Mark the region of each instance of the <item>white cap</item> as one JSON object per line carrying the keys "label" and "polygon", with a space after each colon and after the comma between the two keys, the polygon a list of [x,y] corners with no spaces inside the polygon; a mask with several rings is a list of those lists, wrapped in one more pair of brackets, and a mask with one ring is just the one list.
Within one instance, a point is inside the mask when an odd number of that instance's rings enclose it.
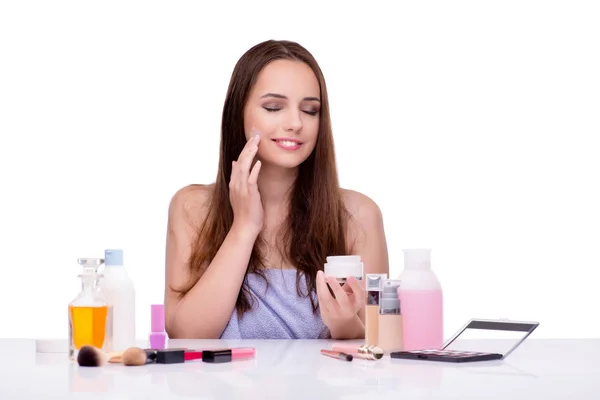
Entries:
{"label": "white cap", "polygon": [[358,279],[362,279],[363,273],[363,264],[360,260],[360,256],[329,256],[324,266],[324,273],[329,276],[333,276],[337,278],[346,278],[352,276],[356,277]]}
{"label": "white cap", "polygon": [[327,259],[327,263],[337,263],[341,262],[346,263],[350,263],[361,262],[361,258],[360,255],[345,255],[343,256],[328,256]]}
{"label": "white cap", "polygon": [[431,266],[430,258],[431,250],[426,248],[422,249],[421,248],[417,249],[403,249],[404,257],[404,262],[405,268],[430,268]]}

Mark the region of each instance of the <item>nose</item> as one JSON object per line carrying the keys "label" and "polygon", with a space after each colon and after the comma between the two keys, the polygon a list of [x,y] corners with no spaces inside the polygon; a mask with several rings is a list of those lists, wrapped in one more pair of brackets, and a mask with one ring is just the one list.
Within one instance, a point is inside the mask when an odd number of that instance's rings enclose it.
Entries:
{"label": "nose", "polygon": [[289,132],[298,132],[302,129],[303,125],[301,114],[301,112],[297,110],[290,109],[288,113],[287,118],[285,122],[285,130]]}

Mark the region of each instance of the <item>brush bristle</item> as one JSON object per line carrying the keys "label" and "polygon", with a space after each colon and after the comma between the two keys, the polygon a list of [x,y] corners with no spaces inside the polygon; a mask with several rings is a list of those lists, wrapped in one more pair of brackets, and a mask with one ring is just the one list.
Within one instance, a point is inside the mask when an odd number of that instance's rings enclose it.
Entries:
{"label": "brush bristle", "polygon": [[147,363],[147,356],[146,352],[142,349],[137,347],[132,347],[124,351],[122,355],[122,363],[127,366],[139,366],[143,365]]}
{"label": "brush bristle", "polygon": [[81,347],[78,354],[77,359],[78,364],[83,367],[98,367],[103,365],[106,361],[106,357],[102,351],[92,346],[86,345]]}
{"label": "brush bristle", "polygon": [[346,360],[347,361],[351,361],[353,360],[353,356],[350,354],[348,354],[345,356]]}

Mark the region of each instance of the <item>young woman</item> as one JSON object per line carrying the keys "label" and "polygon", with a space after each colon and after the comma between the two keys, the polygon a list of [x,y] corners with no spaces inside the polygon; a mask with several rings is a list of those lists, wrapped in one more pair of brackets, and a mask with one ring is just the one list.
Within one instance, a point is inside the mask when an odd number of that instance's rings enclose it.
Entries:
{"label": "young woman", "polygon": [[328,255],[360,255],[364,263],[364,273],[388,273],[388,253],[381,212],[375,202],[360,192],[339,188],[325,80],[318,64],[306,49],[294,42],[270,40],[254,46],[241,57],[233,72],[226,97],[222,118],[220,156],[216,182],[208,185],[188,185],[175,193],[169,207],[166,253],[165,302],[167,332],[170,338],[297,339],[325,338],[342,339],[364,338],[365,292],[361,282],[352,278],[343,286],[321,272]]}

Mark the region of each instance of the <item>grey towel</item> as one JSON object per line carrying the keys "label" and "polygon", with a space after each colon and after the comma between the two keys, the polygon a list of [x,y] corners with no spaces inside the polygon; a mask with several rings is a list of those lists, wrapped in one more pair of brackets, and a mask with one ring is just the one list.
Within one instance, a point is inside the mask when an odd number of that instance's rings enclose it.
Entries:
{"label": "grey towel", "polygon": [[[309,297],[299,297],[296,288],[296,270],[292,269],[277,270],[271,269],[265,271],[265,275],[269,282],[268,290],[264,280],[255,274],[247,274],[246,279],[248,288],[254,297],[253,309],[247,312],[239,320],[234,309],[229,322],[221,336],[222,339],[331,339],[330,333],[328,329],[323,323],[318,310],[314,314]],[[306,293],[306,286],[303,276],[299,283],[301,287],[301,293]],[[316,293],[311,294],[316,303]]]}

